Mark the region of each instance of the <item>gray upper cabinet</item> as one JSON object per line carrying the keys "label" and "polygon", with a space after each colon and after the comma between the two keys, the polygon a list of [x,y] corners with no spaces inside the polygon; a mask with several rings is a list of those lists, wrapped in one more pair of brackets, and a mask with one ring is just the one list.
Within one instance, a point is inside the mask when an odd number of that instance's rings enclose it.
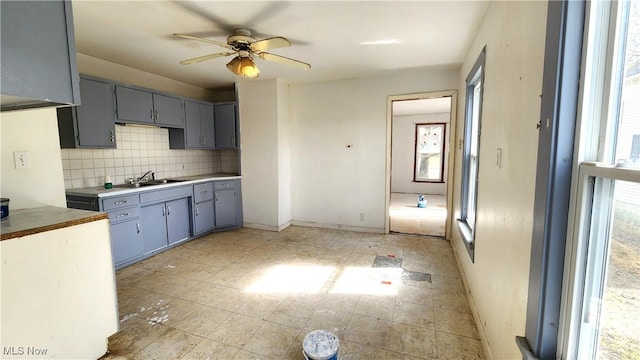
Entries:
{"label": "gray upper cabinet", "polygon": [[57,108],[60,143],[62,148],[115,148],[115,111],[113,95],[113,87],[110,83],[81,77],[80,88],[83,100],[82,105],[74,107]]}
{"label": "gray upper cabinet", "polygon": [[76,60],[76,52],[73,25],[72,5],[70,1],[10,1],[2,0],[0,4],[1,47],[0,54],[2,67],[1,76],[1,107],[2,111],[34,107],[69,105],[80,105],[79,77]]}
{"label": "gray upper cabinet", "polygon": [[116,97],[117,119],[122,122],[138,123],[168,127],[184,127],[184,114],[182,104],[182,99],[155,93],[139,89],[116,85],[115,87]]}
{"label": "gray upper cabinet", "polygon": [[172,149],[215,149],[214,116],[213,104],[209,103],[184,100],[185,120],[185,129],[170,129],[169,135],[170,145]]}
{"label": "gray upper cabinet", "polygon": [[223,104],[216,104],[214,107],[215,131],[215,147],[218,149],[237,149],[238,145],[237,144],[237,107],[235,103],[225,103]]}

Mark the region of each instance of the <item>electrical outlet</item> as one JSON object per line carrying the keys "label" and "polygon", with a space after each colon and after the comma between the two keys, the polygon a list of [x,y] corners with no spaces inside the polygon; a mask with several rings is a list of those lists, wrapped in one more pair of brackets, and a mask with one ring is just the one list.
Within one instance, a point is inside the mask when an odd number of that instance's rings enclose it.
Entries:
{"label": "electrical outlet", "polygon": [[365,213],[360,213],[360,221],[365,221]]}
{"label": "electrical outlet", "polygon": [[30,158],[29,156],[29,152],[25,151],[16,151],[12,154],[14,154],[14,164],[16,169],[29,168],[31,168]]}

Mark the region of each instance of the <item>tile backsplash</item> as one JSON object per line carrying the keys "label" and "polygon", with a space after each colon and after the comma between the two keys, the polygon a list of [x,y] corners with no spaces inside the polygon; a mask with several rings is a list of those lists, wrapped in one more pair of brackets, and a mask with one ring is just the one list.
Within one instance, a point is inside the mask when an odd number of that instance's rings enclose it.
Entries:
{"label": "tile backsplash", "polygon": [[138,177],[150,170],[154,172],[156,179],[216,173],[239,173],[238,150],[175,150],[169,149],[169,140],[168,129],[148,126],[128,125],[116,125],[116,141],[117,149],[61,149],[62,160],[65,188],[70,189],[97,186],[103,186],[106,174],[110,176],[113,184],[123,184],[126,179]]}

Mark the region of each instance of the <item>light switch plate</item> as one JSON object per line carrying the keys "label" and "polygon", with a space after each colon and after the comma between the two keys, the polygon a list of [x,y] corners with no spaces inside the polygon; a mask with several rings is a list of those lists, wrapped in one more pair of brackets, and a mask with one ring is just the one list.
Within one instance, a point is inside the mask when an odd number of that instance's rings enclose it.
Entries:
{"label": "light switch plate", "polygon": [[14,157],[14,161],[15,167],[16,169],[31,168],[30,158],[29,156],[29,152],[25,151],[15,151],[14,153],[13,151]]}

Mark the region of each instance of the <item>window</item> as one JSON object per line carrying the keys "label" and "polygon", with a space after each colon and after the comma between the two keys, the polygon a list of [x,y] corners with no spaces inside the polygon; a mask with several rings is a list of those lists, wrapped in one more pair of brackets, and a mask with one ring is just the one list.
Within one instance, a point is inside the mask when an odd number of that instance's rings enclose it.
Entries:
{"label": "window", "polygon": [[443,182],[444,164],[444,151],[446,123],[433,123],[431,124],[416,124],[415,147],[415,156],[414,181],[419,182]]}
{"label": "window", "polygon": [[598,358],[640,358],[640,316],[637,310],[640,306],[640,182],[640,161],[638,157],[640,122],[640,3],[636,1],[590,2],[585,33],[586,46],[582,87],[582,103],[577,157],[580,162],[575,188],[574,225],[567,249],[568,270],[564,280],[568,285],[563,296],[567,304],[563,319],[561,352],[563,358],[593,359]]}
{"label": "window", "polygon": [[479,154],[484,74],[485,49],[483,49],[471,70],[466,80],[466,92],[463,152],[461,202],[461,216],[458,220],[458,224],[467,249],[470,256],[473,262],[474,256],[474,249],[476,206],[478,187]]}

